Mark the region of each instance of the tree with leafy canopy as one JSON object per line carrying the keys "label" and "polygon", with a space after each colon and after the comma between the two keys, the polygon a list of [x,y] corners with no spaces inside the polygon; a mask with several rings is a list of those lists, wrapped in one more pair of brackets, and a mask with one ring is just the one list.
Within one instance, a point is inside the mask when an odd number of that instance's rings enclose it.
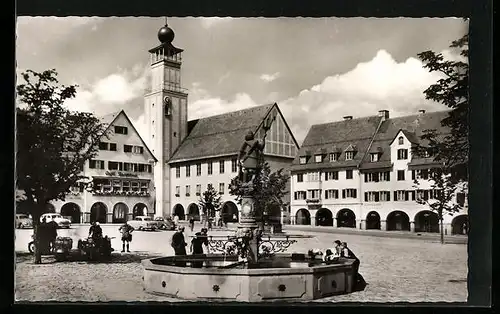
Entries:
{"label": "tree with leafy canopy", "polygon": [[84,177],[82,171],[86,161],[96,156],[98,149],[98,144],[106,129],[105,125],[97,118],[90,113],[69,111],[64,105],[65,101],[75,97],[77,85],[65,86],[58,83],[56,70],[52,69],[39,73],[31,70],[21,73],[24,83],[17,86],[17,94],[18,100],[16,132],[17,147],[16,156],[16,185],[17,189],[24,191],[26,203],[33,218],[35,243],[34,263],[39,264],[41,260],[39,228],[41,215],[46,212],[49,202],[55,200],[65,200],[65,196],[70,192],[70,188],[79,184]]}
{"label": "tree with leafy canopy", "polygon": [[206,220],[215,216],[215,212],[219,211],[221,206],[221,198],[220,193],[216,191],[212,185],[210,184],[207,189],[200,195],[199,204],[202,209],[203,214],[205,218],[203,223],[206,224]]}
{"label": "tree with leafy canopy", "polygon": [[[273,216],[281,213],[281,209],[288,204],[284,201],[284,198],[287,193],[287,184],[289,177],[288,175],[284,173],[284,169],[280,169],[274,172],[271,172],[271,168],[267,162],[260,160],[259,168],[262,170],[257,174],[253,183],[252,190],[249,195],[254,199],[254,205],[255,215],[262,226],[266,221],[266,217],[270,214]],[[247,186],[241,182],[239,176],[232,179],[229,187],[230,195],[236,196],[237,203],[241,205],[243,196],[247,196]],[[276,213],[274,209],[280,209],[279,213]]]}
{"label": "tree with leafy canopy", "polygon": [[463,208],[463,205],[456,201],[457,193],[465,193],[465,186],[466,185],[454,182],[451,177],[451,170],[444,164],[422,171],[427,171],[428,175],[427,179],[423,179],[429,182],[427,185],[430,189],[427,197],[418,195],[419,188],[421,188],[423,184],[419,176],[415,176],[414,183],[417,193],[415,200],[419,204],[428,206],[430,210],[437,214],[440,227],[440,236],[441,244],[444,244],[444,226],[443,222],[445,214],[448,214],[452,216]]}
{"label": "tree with leafy canopy", "polygon": [[449,169],[451,175],[450,180],[457,183],[463,181],[467,181],[468,175],[468,158],[469,154],[468,131],[468,112],[469,108],[468,93],[468,78],[469,70],[467,61],[468,55],[468,34],[455,41],[449,46],[453,49],[458,49],[462,60],[446,60],[441,53],[436,53],[432,51],[426,51],[418,54],[418,56],[423,63],[425,68],[432,72],[438,72],[442,77],[436,83],[427,88],[424,92],[426,98],[445,105],[451,109],[448,116],[440,122],[445,127],[450,131],[446,134],[440,134],[435,130],[425,130],[422,138],[427,145],[420,145],[417,149],[427,155],[431,155],[437,161],[441,161],[446,164],[446,169]]}

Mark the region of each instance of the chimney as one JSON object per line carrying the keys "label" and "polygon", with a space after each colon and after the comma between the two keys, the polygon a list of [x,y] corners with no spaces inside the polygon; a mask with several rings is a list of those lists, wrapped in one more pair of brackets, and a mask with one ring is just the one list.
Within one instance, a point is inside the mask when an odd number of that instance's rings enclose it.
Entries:
{"label": "chimney", "polygon": [[419,110],[419,114],[424,114],[426,111],[427,110],[421,109]]}
{"label": "chimney", "polygon": [[386,121],[384,120],[389,119],[389,111],[387,110],[379,110],[378,112],[380,117],[384,118],[383,119],[383,121]]}
{"label": "chimney", "polygon": [[346,120],[352,120],[353,118],[353,116],[344,116],[343,119]]}

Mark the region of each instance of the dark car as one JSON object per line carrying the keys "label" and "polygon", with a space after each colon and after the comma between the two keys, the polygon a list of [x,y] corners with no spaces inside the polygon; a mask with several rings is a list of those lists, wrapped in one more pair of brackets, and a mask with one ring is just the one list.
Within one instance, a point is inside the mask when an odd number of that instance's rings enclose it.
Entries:
{"label": "dark car", "polygon": [[165,219],[162,217],[156,217],[155,220],[157,222],[159,230],[175,230],[176,227],[174,222],[173,222],[171,218],[167,218]]}

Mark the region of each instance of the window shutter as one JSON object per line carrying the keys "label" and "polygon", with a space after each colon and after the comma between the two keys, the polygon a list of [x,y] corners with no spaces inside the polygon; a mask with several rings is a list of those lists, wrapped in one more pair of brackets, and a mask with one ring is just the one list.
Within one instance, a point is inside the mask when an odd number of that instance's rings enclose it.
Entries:
{"label": "window shutter", "polygon": [[345,199],[346,197],[346,191],[344,188],[342,191],[342,198]]}
{"label": "window shutter", "polygon": [[325,174],[325,181],[328,181],[328,172],[323,173]]}
{"label": "window shutter", "polygon": [[355,189],[353,189],[353,197],[356,198],[357,198],[357,190]]}
{"label": "window shutter", "polygon": [[415,180],[416,176],[415,174],[415,170],[412,170],[412,180]]}
{"label": "window shutter", "polygon": [[409,199],[409,191],[405,191],[405,201],[408,201]]}
{"label": "window shutter", "polygon": [[364,193],[365,197],[365,202],[368,202],[368,192],[366,192]]}

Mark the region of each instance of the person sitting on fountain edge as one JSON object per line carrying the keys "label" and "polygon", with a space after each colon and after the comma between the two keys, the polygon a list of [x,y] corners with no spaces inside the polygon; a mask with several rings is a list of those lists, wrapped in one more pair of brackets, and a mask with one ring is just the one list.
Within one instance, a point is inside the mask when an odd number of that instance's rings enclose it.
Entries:
{"label": "person sitting on fountain edge", "polygon": [[341,247],[341,256],[346,258],[355,259],[354,263],[353,261],[354,272],[356,275],[356,280],[355,287],[354,291],[363,291],[366,286],[366,282],[363,277],[358,271],[359,271],[360,261],[352,251],[351,251],[346,242],[342,242]]}
{"label": "person sitting on fountain edge", "polygon": [[100,228],[99,222],[95,221],[93,222],[91,222],[91,226],[89,230],[89,238],[92,238],[96,244],[97,245],[99,246],[101,242],[100,242],[103,236],[103,232],[101,226]]}

